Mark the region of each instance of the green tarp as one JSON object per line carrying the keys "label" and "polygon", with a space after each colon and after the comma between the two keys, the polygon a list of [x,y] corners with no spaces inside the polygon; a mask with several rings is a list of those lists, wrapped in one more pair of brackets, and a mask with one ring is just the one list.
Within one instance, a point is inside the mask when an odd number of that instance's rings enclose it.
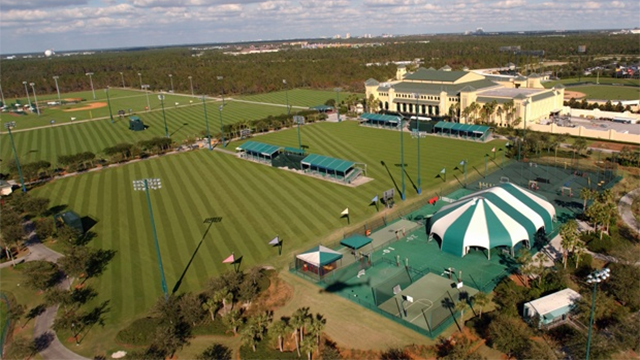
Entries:
{"label": "green tarp", "polygon": [[355,235],[348,238],[342,240],[340,243],[345,246],[356,250],[372,242],[372,239],[362,235]]}

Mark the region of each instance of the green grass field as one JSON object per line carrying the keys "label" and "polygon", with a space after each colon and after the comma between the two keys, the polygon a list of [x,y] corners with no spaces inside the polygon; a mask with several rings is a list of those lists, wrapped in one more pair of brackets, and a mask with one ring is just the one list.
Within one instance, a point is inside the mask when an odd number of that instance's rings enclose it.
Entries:
{"label": "green grass field", "polygon": [[[294,89],[296,90],[283,91],[254,95],[240,96],[236,99],[266,103],[282,104],[286,104],[287,98],[290,104],[296,106],[303,106],[310,107],[324,104],[327,100],[332,99],[336,100],[336,93],[329,91]],[[338,98],[343,100],[354,93],[340,92]],[[357,94],[360,98],[364,98],[365,94]]]}
{"label": "green grass field", "polygon": [[594,77],[568,78],[564,79],[545,82],[542,84],[547,88],[551,88],[556,85],[560,83],[564,85],[578,83],[578,82],[585,83],[589,83],[596,84],[597,81],[601,84],[622,84],[635,86],[640,87],[640,80],[638,79],[617,78],[599,77],[600,78]]}
{"label": "green grass field", "polygon": [[587,99],[610,100],[636,100],[640,99],[640,87],[635,88],[626,86],[598,85],[593,85],[589,86],[576,86],[567,88],[567,90],[581,92],[587,94]]}
{"label": "green grass field", "polygon": [[[111,300],[105,331],[120,328],[122,324],[145,313],[162,293],[144,193],[133,191],[132,180],[150,177],[162,178],[163,188],[151,194],[158,234],[168,286],[172,289],[182,274],[205,230],[203,218],[221,216],[223,222],[214,224],[185,276],[179,291],[199,290],[210,277],[232,269],[221,261],[232,252],[243,257],[242,268],[257,264],[285,264],[294,250],[298,251],[317,244],[329,234],[347,225],[338,214],[348,206],[353,224],[375,215],[375,207],[368,205],[372,197],[394,186],[392,179],[400,186],[401,180],[398,151],[399,132],[358,127],[356,122],[338,123],[322,123],[302,127],[302,141],[311,152],[367,163],[369,176],[376,179],[356,189],[238,159],[227,154],[202,150],[159,158],[56,181],[32,191],[33,195],[49,197],[52,205],[66,205],[83,216],[90,216],[99,222],[93,229],[98,235],[89,246],[116,250],[117,254],[96,284],[99,295],[95,302]],[[444,166],[450,171],[463,159],[469,159],[469,169],[484,167],[483,155],[501,143],[482,144],[436,137],[422,139],[422,197],[430,196],[444,183],[436,176]],[[416,141],[405,133],[406,190],[409,199],[417,196],[411,182],[416,182]],[[292,147],[298,143],[295,129],[258,137],[253,140]],[[284,241],[284,256],[278,257],[277,250],[266,243],[278,234]],[[238,144],[232,143],[228,148],[233,149]]]}

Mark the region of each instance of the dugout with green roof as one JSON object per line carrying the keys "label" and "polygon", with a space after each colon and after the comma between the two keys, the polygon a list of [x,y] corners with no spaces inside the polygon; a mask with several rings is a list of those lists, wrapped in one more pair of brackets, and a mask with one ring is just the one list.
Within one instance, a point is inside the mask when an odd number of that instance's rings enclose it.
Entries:
{"label": "dugout with green roof", "polygon": [[361,235],[356,234],[350,237],[341,240],[340,244],[342,244],[342,245],[350,248],[356,250],[361,248],[372,242],[372,239],[368,237]]}
{"label": "dugout with green roof", "polygon": [[345,179],[349,173],[354,168],[355,162],[314,154],[310,154],[301,161],[301,164],[304,171],[321,174],[321,175],[334,177],[338,179]]}
{"label": "dugout with green roof", "polygon": [[318,105],[308,108],[311,110],[315,110],[319,112],[330,112],[334,110],[335,109],[331,106],[325,105]]}
{"label": "dugout with green roof", "polygon": [[253,141],[248,141],[236,147],[236,150],[242,152],[242,156],[249,158],[262,162],[271,163],[273,159],[280,151],[281,147],[264,143]]}
{"label": "dugout with green roof", "polygon": [[460,137],[464,138],[480,140],[484,140],[487,136],[491,127],[481,125],[465,124],[456,123],[441,121],[434,125],[434,132],[437,134]]}
{"label": "dugout with green roof", "polygon": [[368,113],[364,113],[360,115],[361,120],[361,124],[368,125],[388,127],[397,127],[400,121],[400,116],[395,116],[382,114]]}

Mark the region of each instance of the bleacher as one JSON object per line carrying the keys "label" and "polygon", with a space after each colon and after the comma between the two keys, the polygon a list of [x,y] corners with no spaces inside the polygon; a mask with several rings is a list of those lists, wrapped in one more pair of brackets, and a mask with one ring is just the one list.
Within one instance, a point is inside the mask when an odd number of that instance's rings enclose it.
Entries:
{"label": "bleacher", "polygon": [[275,158],[274,158],[272,162],[272,166],[277,167],[284,168],[288,168],[298,170],[302,169],[301,161],[308,155],[303,155],[284,152],[280,154]]}

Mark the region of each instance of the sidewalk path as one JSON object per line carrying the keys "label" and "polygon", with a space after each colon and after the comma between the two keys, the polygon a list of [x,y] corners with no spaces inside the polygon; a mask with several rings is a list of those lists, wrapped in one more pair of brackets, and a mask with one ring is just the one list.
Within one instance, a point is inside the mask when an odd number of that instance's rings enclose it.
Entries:
{"label": "sidewalk path", "polygon": [[622,219],[632,231],[640,232],[640,225],[634,217],[633,213],[631,208],[634,197],[640,196],[640,187],[623,196],[620,200],[618,204],[618,211]]}

